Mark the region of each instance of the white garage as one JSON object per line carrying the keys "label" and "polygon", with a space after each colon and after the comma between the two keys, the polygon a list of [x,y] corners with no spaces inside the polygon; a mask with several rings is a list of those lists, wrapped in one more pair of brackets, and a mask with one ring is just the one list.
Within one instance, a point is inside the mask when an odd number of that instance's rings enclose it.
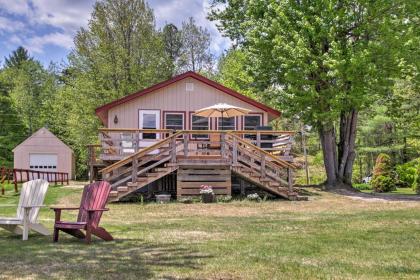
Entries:
{"label": "white garage", "polygon": [[54,172],[61,172],[68,173],[69,178],[74,178],[75,170],[75,163],[74,154],[70,147],[69,147],[46,128],[41,128],[36,132],[20,144],[14,148],[14,168],[19,169]]}

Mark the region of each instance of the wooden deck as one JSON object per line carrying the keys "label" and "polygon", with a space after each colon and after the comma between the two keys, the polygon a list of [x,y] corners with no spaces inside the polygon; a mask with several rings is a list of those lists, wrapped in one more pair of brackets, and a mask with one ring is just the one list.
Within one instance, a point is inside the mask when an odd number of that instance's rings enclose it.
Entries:
{"label": "wooden deck", "polygon": [[[279,131],[199,131],[185,130],[181,131],[155,130],[108,130],[101,131],[101,146],[91,146],[98,150],[95,154],[91,148],[91,161],[90,170],[99,165],[105,166],[99,172],[104,180],[108,180],[112,184],[111,201],[117,201],[134,192],[170,174],[177,173],[176,186],[177,197],[192,195],[198,195],[200,186],[204,184],[213,186],[216,194],[231,195],[231,176],[234,174],[275,195],[290,199],[296,198],[296,194],[293,189],[293,171],[295,167],[292,163],[293,159],[290,154],[290,150],[292,143],[292,133]],[[145,133],[156,133],[159,139],[144,142],[140,136]],[[99,157],[100,160],[92,161]],[[270,137],[265,136],[271,133]],[[119,137],[114,136],[119,133]]]}

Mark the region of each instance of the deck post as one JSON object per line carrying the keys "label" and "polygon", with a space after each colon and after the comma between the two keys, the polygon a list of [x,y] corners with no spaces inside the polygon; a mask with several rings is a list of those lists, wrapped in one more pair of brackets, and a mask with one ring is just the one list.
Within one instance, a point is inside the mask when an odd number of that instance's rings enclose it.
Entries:
{"label": "deck post", "polygon": [[135,143],[134,142],[134,147],[135,153],[139,151],[139,144],[140,140],[139,137],[139,133],[135,133],[134,141]]}
{"label": "deck post", "polygon": [[188,142],[189,138],[188,140],[189,136],[188,133],[184,133],[183,137],[184,139],[184,156],[187,157],[188,157],[188,146],[189,144]]}
{"label": "deck post", "polygon": [[233,140],[232,157],[233,163],[235,166],[238,162],[238,153],[237,148],[238,142],[237,144],[237,140],[234,136]]}
{"label": "deck post", "polygon": [[170,145],[171,151],[170,149],[171,157],[171,163],[175,163],[176,161],[176,137],[173,137],[171,140]]}
{"label": "deck post", "polygon": [[132,165],[132,176],[131,180],[134,184],[137,180],[137,176],[138,166],[138,162],[137,158],[133,158]]}
{"label": "deck post", "polygon": [[288,188],[289,192],[292,192],[293,190],[293,171],[289,166],[288,171]]}
{"label": "deck post", "polygon": [[221,156],[224,157],[225,157],[225,134],[223,131],[220,136],[220,146]]}
{"label": "deck post", "polygon": [[261,148],[261,136],[260,132],[257,132],[256,139],[257,143],[256,144],[257,147]]}
{"label": "deck post", "polygon": [[265,160],[265,156],[262,152],[261,154],[261,163],[260,161],[261,167],[261,176],[263,179],[266,175],[265,164],[266,166],[265,162],[266,158]]}

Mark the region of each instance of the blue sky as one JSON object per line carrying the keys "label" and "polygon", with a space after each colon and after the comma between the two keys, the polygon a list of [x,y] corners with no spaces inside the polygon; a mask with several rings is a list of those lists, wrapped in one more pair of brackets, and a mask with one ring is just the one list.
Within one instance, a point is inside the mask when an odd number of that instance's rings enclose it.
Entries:
{"label": "blue sky", "polygon": [[[78,29],[86,26],[93,8],[94,0],[0,0],[0,61],[4,62],[4,57],[21,45],[28,49],[31,55],[40,60],[45,66],[51,61],[59,63],[66,60],[67,55],[73,47],[73,38]],[[178,26],[192,15],[198,24],[208,29],[212,37],[211,51],[217,56],[230,46],[230,41],[219,34],[214,23],[206,19],[210,0],[148,0],[149,5],[154,11],[157,27],[161,27],[166,23],[173,23]]]}

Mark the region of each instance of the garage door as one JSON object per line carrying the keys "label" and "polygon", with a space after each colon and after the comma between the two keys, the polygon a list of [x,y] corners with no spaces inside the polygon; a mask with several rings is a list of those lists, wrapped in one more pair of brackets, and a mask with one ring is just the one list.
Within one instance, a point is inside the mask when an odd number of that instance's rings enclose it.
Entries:
{"label": "garage door", "polygon": [[45,171],[57,171],[57,155],[55,154],[44,154],[38,153],[36,154],[30,154],[30,169],[34,170]]}

